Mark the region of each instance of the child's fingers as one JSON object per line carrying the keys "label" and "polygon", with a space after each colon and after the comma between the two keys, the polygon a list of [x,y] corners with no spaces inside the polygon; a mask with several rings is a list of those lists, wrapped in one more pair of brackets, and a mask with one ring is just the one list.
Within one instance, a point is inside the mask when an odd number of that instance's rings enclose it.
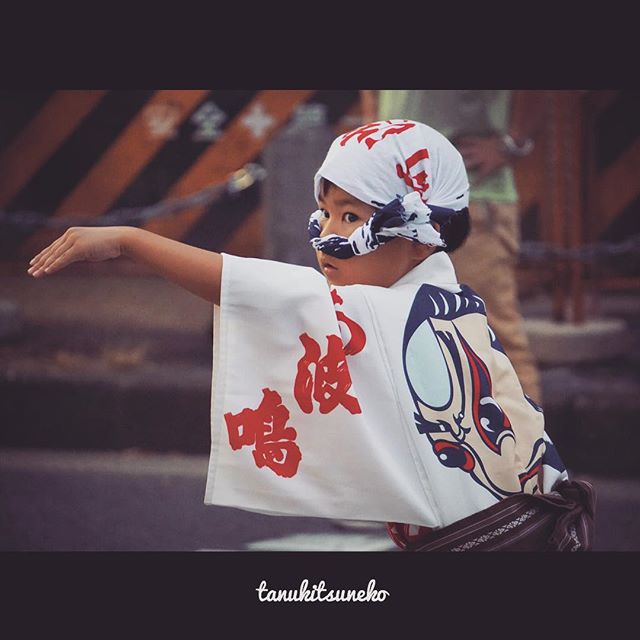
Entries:
{"label": "child's fingers", "polygon": [[40,275],[44,268],[54,255],[58,255],[61,245],[53,249],[49,247],[35,257],[31,266],[27,269],[27,273],[33,276]]}
{"label": "child's fingers", "polygon": [[46,261],[52,253],[51,247],[48,247],[44,250],[34,258],[30,268],[26,271],[33,275],[33,274],[40,270],[44,265]]}
{"label": "child's fingers", "polygon": [[44,272],[48,274],[54,273],[58,271],[72,262],[76,261],[73,254],[72,250],[67,250],[51,258],[47,261],[43,267]]}
{"label": "child's fingers", "polygon": [[69,247],[65,243],[57,249],[51,252],[44,260],[42,264],[42,270],[49,271],[50,267],[62,257],[67,251]]}
{"label": "child's fingers", "polygon": [[71,250],[62,251],[58,252],[54,255],[49,256],[39,265],[34,269],[33,267],[32,275],[37,277],[41,275],[54,273],[73,261]]}
{"label": "child's fingers", "polygon": [[59,245],[66,241],[67,238],[66,235],[62,235],[30,260],[29,264],[31,265],[35,264],[38,260],[52,250],[56,249]]}
{"label": "child's fingers", "polygon": [[[72,240],[67,238],[66,240],[54,248],[52,246],[47,248],[40,254],[40,258],[28,269],[27,273],[36,276],[51,272],[50,268],[63,254],[67,253],[73,244]],[[65,265],[57,265],[56,271],[57,270]]]}

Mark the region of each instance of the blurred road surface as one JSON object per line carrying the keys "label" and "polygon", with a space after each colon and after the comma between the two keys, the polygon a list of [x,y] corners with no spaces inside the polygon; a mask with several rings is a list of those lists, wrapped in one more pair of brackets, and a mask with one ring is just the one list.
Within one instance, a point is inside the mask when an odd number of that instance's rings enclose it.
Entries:
{"label": "blurred road surface", "polygon": [[[343,523],[314,518],[275,517],[229,508],[205,506],[203,502],[208,458],[201,455],[148,453],[134,450],[118,452],[64,451],[4,448],[0,450],[0,551],[387,551],[396,550],[383,528],[345,528]],[[594,551],[640,551],[640,478],[618,478],[585,474],[571,474],[594,483],[598,496]]]}

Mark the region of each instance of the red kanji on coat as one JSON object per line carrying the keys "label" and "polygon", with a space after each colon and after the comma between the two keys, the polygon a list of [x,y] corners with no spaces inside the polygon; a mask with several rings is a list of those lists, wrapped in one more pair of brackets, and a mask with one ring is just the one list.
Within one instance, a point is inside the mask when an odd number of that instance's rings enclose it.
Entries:
{"label": "red kanji on coat", "polygon": [[257,409],[245,408],[237,414],[227,413],[224,416],[232,449],[237,450],[244,446],[255,445],[253,455],[257,468],[267,466],[278,475],[282,477],[291,477],[295,475],[302,457],[301,451],[295,441],[297,434],[294,428],[286,425],[290,415],[289,410],[283,405],[281,396],[275,391],[264,388],[262,401]]}
{"label": "red kanji on coat", "polygon": [[[369,150],[378,142],[387,136],[393,134],[399,134],[409,129],[413,128],[416,124],[406,121],[393,123],[388,120],[387,120],[364,125],[354,130],[343,135],[340,142],[340,146],[345,146],[348,141],[357,136],[357,143],[364,142]],[[382,131],[383,133],[378,137],[374,136]]]}
{"label": "red kanji on coat", "polygon": [[[328,413],[335,409],[340,404],[352,414],[361,413],[361,409],[357,398],[348,394],[352,383],[346,361],[346,355],[339,335],[327,335],[327,353],[323,357],[318,342],[305,333],[298,336],[306,351],[298,363],[297,373],[294,385],[294,395],[302,411],[310,414],[313,410],[313,399],[318,403],[320,413]],[[315,369],[315,375],[310,372],[312,364]]]}
{"label": "red kanji on coat", "polygon": [[407,185],[422,195],[428,190],[430,185],[427,181],[428,175],[424,169],[412,175],[410,170],[422,160],[429,158],[428,150],[425,148],[417,151],[406,160],[406,168],[399,164],[396,165],[396,170],[398,177],[402,178]]}
{"label": "red kanji on coat", "polygon": [[[348,343],[344,347],[345,355],[354,355],[362,351],[366,343],[366,334],[359,324],[344,314],[342,310],[337,310],[336,315],[338,320],[344,323],[349,330],[351,336]],[[332,289],[331,294],[334,305],[340,305],[344,302],[335,289]]]}

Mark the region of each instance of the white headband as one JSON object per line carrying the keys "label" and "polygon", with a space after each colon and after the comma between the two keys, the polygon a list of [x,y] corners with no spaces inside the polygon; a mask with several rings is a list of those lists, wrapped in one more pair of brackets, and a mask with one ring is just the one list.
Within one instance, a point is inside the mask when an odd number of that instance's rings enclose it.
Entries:
{"label": "white headband", "polygon": [[[433,128],[415,121],[397,119],[373,122],[338,137],[334,140],[321,166],[314,177],[314,187],[315,199],[319,202],[321,182],[324,178],[360,200],[379,208],[398,198],[417,191],[422,202],[430,206],[458,211],[469,205],[469,182],[462,157],[449,140]],[[429,239],[431,244],[440,239],[439,234],[433,230],[435,234],[429,232],[418,235]],[[429,216],[421,216],[421,222],[431,228]],[[411,233],[404,236],[416,239],[415,228]]]}

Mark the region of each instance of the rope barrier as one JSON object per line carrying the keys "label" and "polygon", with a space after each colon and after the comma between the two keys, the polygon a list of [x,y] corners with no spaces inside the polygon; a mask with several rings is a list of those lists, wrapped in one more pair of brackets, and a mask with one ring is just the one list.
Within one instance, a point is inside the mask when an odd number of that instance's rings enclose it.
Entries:
{"label": "rope barrier", "polygon": [[232,174],[225,183],[214,185],[179,199],[160,202],[150,206],[144,207],[121,208],[97,217],[91,218],[76,216],[54,217],[39,213],[27,211],[17,212],[10,212],[0,211],[0,225],[7,225],[26,228],[67,228],[73,226],[100,226],[129,225],[146,221],[155,218],[167,217],[185,209],[207,205],[219,200],[226,195],[235,195],[245,190],[264,179],[267,171],[259,165],[250,163]]}
{"label": "rope barrier", "polygon": [[[220,200],[226,195],[235,195],[262,181],[266,176],[266,170],[260,165],[250,163],[233,173],[226,182],[208,187],[185,197],[169,201],[163,201],[150,206],[142,207],[122,208],[94,218],[77,217],[53,217],[34,212],[10,212],[0,211],[0,225],[28,228],[67,228],[73,226],[106,226],[138,224],[151,219],[166,217],[190,208],[204,206]],[[553,246],[547,243],[535,241],[521,242],[520,255],[521,260],[537,262],[562,261],[596,262],[609,258],[630,255],[640,255],[640,233],[622,242],[614,243],[600,242],[569,249]]]}
{"label": "rope barrier", "polygon": [[538,261],[572,261],[588,263],[596,262],[615,257],[630,255],[640,255],[640,233],[618,243],[603,242],[593,243],[570,249],[557,247],[541,242],[531,241],[521,242],[520,257],[525,260]]}

